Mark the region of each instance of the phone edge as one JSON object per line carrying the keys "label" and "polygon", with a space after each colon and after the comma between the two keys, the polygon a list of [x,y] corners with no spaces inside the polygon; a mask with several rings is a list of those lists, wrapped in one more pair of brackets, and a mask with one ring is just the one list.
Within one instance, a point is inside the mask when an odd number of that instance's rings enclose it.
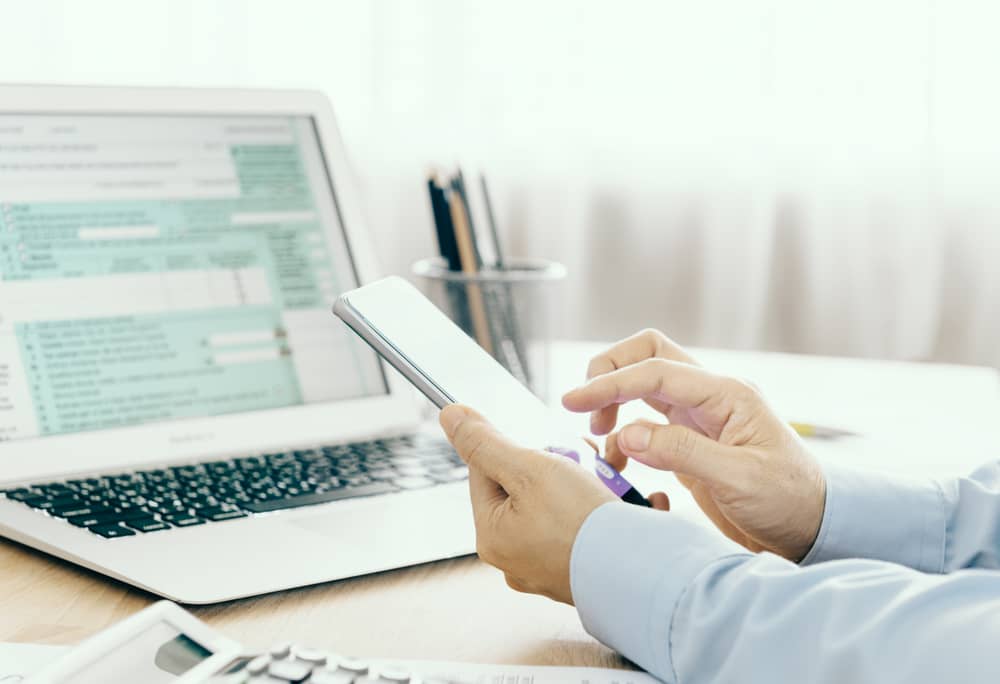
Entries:
{"label": "phone edge", "polygon": [[333,313],[363,340],[382,358],[399,372],[430,401],[440,409],[457,402],[449,395],[432,380],[400,350],[382,335],[380,331],[351,303],[347,295],[342,295],[334,302]]}

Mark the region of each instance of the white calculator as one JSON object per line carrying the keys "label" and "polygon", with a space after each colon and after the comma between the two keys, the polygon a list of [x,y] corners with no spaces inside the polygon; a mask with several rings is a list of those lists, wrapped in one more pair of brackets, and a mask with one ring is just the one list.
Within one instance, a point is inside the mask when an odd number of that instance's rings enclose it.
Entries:
{"label": "white calculator", "polygon": [[358,659],[342,657],[328,652],[282,643],[263,654],[247,653],[240,644],[220,634],[174,603],[161,601],[86,640],[27,681],[33,684],[281,684],[305,682],[309,684],[455,684],[438,678],[425,678],[407,671],[375,666]]}

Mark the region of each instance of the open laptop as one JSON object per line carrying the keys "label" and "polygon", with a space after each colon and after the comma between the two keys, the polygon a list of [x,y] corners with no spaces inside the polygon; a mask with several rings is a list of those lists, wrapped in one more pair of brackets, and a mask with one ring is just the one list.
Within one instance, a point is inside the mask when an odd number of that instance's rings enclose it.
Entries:
{"label": "open laptop", "polygon": [[176,601],[194,604],[221,601],[471,553],[475,546],[463,466],[436,431],[420,432],[420,407],[410,388],[329,312],[336,295],[376,277],[370,239],[361,220],[346,154],[327,99],[313,92],[0,86],[0,491],[0,534]]}

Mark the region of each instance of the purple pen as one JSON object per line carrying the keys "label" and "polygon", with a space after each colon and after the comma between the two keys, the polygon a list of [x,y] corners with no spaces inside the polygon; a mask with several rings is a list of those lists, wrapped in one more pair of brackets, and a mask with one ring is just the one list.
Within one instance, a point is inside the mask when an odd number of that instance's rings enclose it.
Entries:
{"label": "purple pen", "polygon": [[[601,482],[617,496],[625,502],[641,506],[651,507],[650,502],[644,497],[617,471],[601,457],[595,449],[594,458],[594,471]],[[581,465],[581,459],[579,453],[572,449],[561,447],[550,447],[545,448],[549,452],[564,456]]]}

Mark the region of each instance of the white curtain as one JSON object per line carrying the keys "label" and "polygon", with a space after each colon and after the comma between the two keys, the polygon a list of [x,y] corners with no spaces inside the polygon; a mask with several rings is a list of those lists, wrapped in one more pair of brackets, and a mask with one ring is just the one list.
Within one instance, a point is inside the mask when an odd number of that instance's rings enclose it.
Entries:
{"label": "white curtain", "polygon": [[571,283],[563,289],[559,333],[566,337],[616,338],[645,325],[659,326],[687,343],[1000,365],[1000,88],[999,8],[984,0],[849,0],[570,1],[481,3],[460,1],[186,0],[0,0],[5,37],[0,43],[0,80],[11,82],[295,86],[325,89],[335,104],[357,169],[372,231],[387,271],[400,272],[434,248],[422,178],[429,163],[467,162],[487,170],[510,252],[558,258],[570,267]]}

